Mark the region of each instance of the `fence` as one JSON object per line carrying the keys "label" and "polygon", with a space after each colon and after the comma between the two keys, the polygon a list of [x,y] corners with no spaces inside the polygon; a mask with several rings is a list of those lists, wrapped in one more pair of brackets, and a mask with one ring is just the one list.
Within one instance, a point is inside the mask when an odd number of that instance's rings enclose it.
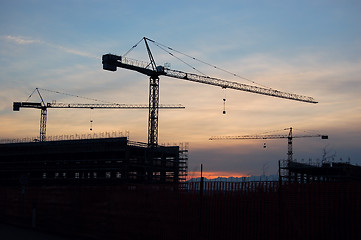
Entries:
{"label": "fence", "polygon": [[[203,191],[206,195],[207,193],[212,194],[216,192],[231,192],[236,193],[259,192],[276,192],[279,186],[278,182],[274,181],[259,181],[237,182],[229,182],[221,181],[217,182],[211,181],[204,181],[203,184]],[[189,182],[185,185],[187,186],[187,191],[200,191],[201,187],[201,182]]]}
{"label": "fence", "polygon": [[38,229],[81,237],[90,237],[94,239],[198,239],[253,239],[361,239],[361,183],[341,182],[305,184],[285,184],[281,186],[276,182],[242,182],[238,183],[204,182],[203,194],[200,194],[200,182],[185,183],[185,187],[179,191],[175,185],[146,185],[35,187],[0,187],[0,221],[29,227],[33,225]]}

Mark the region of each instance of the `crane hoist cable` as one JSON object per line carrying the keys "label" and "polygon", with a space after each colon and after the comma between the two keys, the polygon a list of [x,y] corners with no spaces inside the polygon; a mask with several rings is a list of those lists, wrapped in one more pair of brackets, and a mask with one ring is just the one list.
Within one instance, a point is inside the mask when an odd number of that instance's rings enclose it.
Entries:
{"label": "crane hoist cable", "polygon": [[31,94],[30,94],[25,102],[27,102],[32,96],[35,92],[35,90],[36,92],[38,88],[35,88]]}
{"label": "crane hoist cable", "polygon": [[[52,90],[42,88],[37,88],[33,91],[35,92],[37,89],[40,90],[41,90],[53,93],[69,96],[83,99],[90,100],[92,101],[105,103],[110,104],[117,104],[112,102],[111,102],[97,99],[93,98],[86,97],[78,95],[70,94],[71,93],[66,93],[58,91]],[[30,98],[29,96],[28,100]]]}
{"label": "crane hoist cable", "polygon": [[90,131],[94,130],[93,129],[93,123],[92,114],[93,108],[91,108],[90,111]]}
{"label": "crane hoist cable", "polygon": [[141,42],[145,39],[151,42],[156,46],[178,60],[192,69],[205,76],[208,77],[208,75],[199,70],[179,57],[178,57],[173,53],[169,51],[171,51],[175,52],[191,59],[195,61],[199,62],[203,64],[219,70],[238,78],[245,80],[265,88],[271,89],[273,89],[269,87],[256,82],[248,78],[244,77],[241,76],[228,70],[221,68],[215,65],[209,63],[202,60],[189,55],[180,51],[148,38],[145,37],[140,40],[127,51],[123,56],[124,57],[129,54],[132,50],[138,46],[140,42]]}
{"label": "crane hoist cable", "polygon": [[[167,68],[163,66],[157,66],[154,60],[153,55],[147,42],[156,42],[145,37],[143,39],[145,43],[150,63],[132,59],[123,56],[119,56],[112,54],[103,54],[102,59],[103,69],[108,71],[115,72],[119,68],[126,69],[140,73],[149,77],[149,104],[148,127],[148,146],[153,147],[158,147],[158,114],[159,106],[158,108],[159,100],[159,77],[164,76],[204,84],[221,87],[258,94],[292,100],[316,104],[318,102],[311,97],[292,93],[284,92],[269,88],[265,88],[244,84],[239,82],[226,80],[218,78],[205,76],[173,69]],[[152,69],[148,67],[151,65]]]}
{"label": "crane hoist cable", "polygon": [[[157,46],[166,52],[170,55],[177,59],[194,70],[198,72],[204,76],[206,77],[210,77],[208,76],[193,66],[189,64],[180,58],[176,56],[172,53],[168,51],[161,46],[154,42],[156,46]],[[224,93],[223,102],[223,114],[226,114],[226,95],[225,97],[226,88],[224,87],[222,87]],[[196,60],[198,59],[191,57],[185,54],[182,55],[184,55]],[[211,65],[199,60],[197,61],[199,61],[208,65]],[[182,54],[181,52],[174,50],[175,51]],[[171,50],[173,50],[174,49],[167,47]]]}
{"label": "crane hoist cable", "polygon": [[[237,75],[226,70],[224,70],[208,63],[204,61],[198,59],[187,54],[181,52],[169,47],[162,44],[154,41],[150,39],[146,38],[148,40],[151,42],[152,42],[159,48],[170,55],[197,72],[206,77],[210,77],[195,67],[185,61],[171,52],[169,52],[172,51],[176,52],[182,55],[202,63],[209,66],[213,67],[231,74],[235,76],[237,76]],[[222,87],[224,93],[223,102],[223,114],[226,114],[226,88],[224,87]],[[131,48],[126,54],[127,54],[131,51],[136,47],[138,46],[141,41],[141,40]],[[167,50],[167,49],[171,50],[169,51]]]}
{"label": "crane hoist cable", "polygon": [[127,51],[123,56],[127,56],[131,51],[139,45],[139,43],[143,41],[143,38],[141,39]]}
{"label": "crane hoist cable", "polygon": [[223,102],[223,114],[226,114],[226,88],[222,88],[224,93]]}
{"label": "crane hoist cable", "polygon": [[[139,109],[147,109],[150,107],[145,104],[123,104],[111,103],[93,98],[83,97],[76,95],[45,89],[40,88],[36,88],[29,96],[25,102],[13,102],[13,111],[18,111],[22,108],[32,108],[41,110],[40,130],[40,134],[39,141],[41,142],[46,141],[46,133],[47,111],[48,108],[59,108],[68,109],[72,108],[81,109]],[[82,103],[58,103],[54,102],[50,103],[45,103],[39,89],[47,91],[54,93],[66,95],[100,102],[104,102],[100,104],[90,103],[92,104]],[[181,105],[163,104],[159,104],[157,108],[168,109],[174,109],[185,108]],[[28,102],[28,101],[36,91],[39,95],[41,101],[40,103],[36,102]],[[90,131],[94,130],[93,129],[93,125],[92,110],[90,113]]]}
{"label": "crane hoist cable", "polygon": [[[173,57],[177,59],[192,69],[196,71],[206,77],[210,77],[208,76],[204,73],[202,72],[198,69],[193,66],[180,58],[176,56],[172,53],[166,50],[165,48],[161,47],[162,46],[157,44],[159,43],[154,42],[153,43],[161,49],[166,52]],[[184,55],[196,60],[198,60],[185,54],[182,55]],[[183,54],[181,53],[182,52],[174,51],[180,53]],[[170,49],[172,48],[166,47]],[[175,51],[173,49],[171,50]],[[152,41],[151,39],[150,41]]]}
{"label": "crane hoist cable", "polygon": [[[175,55],[174,53],[170,52],[171,51],[175,52],[203,64],[219,70],[238,78],[249,81],[250,82],[265,88],[271,89],[273,89],[269,87],[261,84],[232,72],[209,63],[199,59],[191,56],[187,54],[165,45],[157,42],[148,38],[144,38],[155,44],[157,47],[166,52],[173,57],[177,59],[192,69],[205,76],[205,77],[209,77],[206,74],[201,71],[185,61]],[[223,100],[223,114],[226,114],[226,97],[224,97]],[[225,96],[225,87],[222,87],[224,94]],[[138,41],[137,46],[139,43]]]}
{"label": "crane hoist cable", "polygon": [[[219,70],[226,73],[238,78],[248,81],[252,83],[268,89],[273,89],[269,87],[256,82],[248,78],[244,77],[241,76],[237,74],[204,61],[200,59],[194,57],[180,51],[148,38],[145,37],[140,40],[130,49],[123,55],[124,57],[127,55],[134,49],[144,40],[147,40],[152,43],[159,48],[192,69],[193,70],[206,77],[210,77],[192,65],[174,54],[175,53],[177,53],[193,60],[199,62],[203,64]],[[226,104],[226,98],[223,98],[223,114],[226,114],[225,106]],[[226,87],[221,87],[224,88]]]}
{"label": "crane hoist cable", "polygon": [[[215,69],[222,71],[231,75],[250,82],[254,84],[258,85],[265,88],[271,89],[273,89],[269,87],[256,82],[248,78],[244,77],[241,76],[228,70],[221,68],[212,64],[206,62],[197,58],[191,56],[187,54],[165,45],[157,42],[153,40],[146,38],[148,40],[152,42],[157,46],[163,50],[169,53],[170,55],[175,57],[175,55],[171,53],[164,49],[165,48],[178,53],[191,59],[197,61],[201,63],[209,66]],[[180,58],[176,57],[176,58],[180,60]],[[184,64],[185,62],[181,60]],[[203,75],[207,76],[208,75],[203,74]]]}

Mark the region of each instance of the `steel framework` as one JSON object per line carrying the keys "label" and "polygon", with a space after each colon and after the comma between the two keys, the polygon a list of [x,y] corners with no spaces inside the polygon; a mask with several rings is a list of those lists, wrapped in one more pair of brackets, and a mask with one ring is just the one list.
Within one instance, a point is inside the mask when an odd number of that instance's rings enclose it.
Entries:
{"label": "steel framework", "polygon": [[[156,119],[156,124],[157,126],[158,112],[158,108],[165,109],[184,109],[185,107],[180,104],[160,104],[155,105],[155,104],[159,102],[153,101],[154,103],[154,107],[150,108],[148,105],[144,104],[95,104],[71,103],[70,104],[66,103],[48,103],[20,102],[13,102],[13,111],[18,111],[22,108],[30,108],[41,109],[40,128],[40,136],[39,141],[46,141],[46,134],[47,112],[47,108],[59,108],[68,109],[72,108],[81,109],[148,109],[153,109],[154,113],[149,115]],[[155,88],[156,98],[158,95],[158,88]],[[148,122],[154,122],[154,120]]]}
{"label": "steel framework", "polygon": [[265,88],[243,84],[241,83],[205,76],[170,69],[163,66],[157,66],[154,59],[147,41],[154,42],[153,40],[144,37],[143,40],[144,40],[149,57],[150,63],[140,61],[112,54],[106,54],[102,56],[103,70],[116,71],[118,67],[139,72],[150,77],[149,94],[149,107],[148,142],[149,146],[154,147],[158,145],[158,121],[157,108],[159,101],[159,77],[161,75],[210,85],[244,91],[259,94],[281,98],[310,103],[318,103],[313,98],[296,94],[284,92],[269,88]]}

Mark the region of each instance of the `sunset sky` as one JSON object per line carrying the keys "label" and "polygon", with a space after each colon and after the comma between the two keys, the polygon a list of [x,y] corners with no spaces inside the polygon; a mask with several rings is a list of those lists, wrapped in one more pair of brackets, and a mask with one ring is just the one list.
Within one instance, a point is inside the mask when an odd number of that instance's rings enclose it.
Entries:
{"label": "sunset sky", "polygon": [[[39,135],[40,110],[22,109],[18,112],[12,112],[12,102],[25,101],[36,87],[70,94],[63,95],[41,90],[45,102],[84,103],[95,103],[89,98],[116,103],[148,103],[149,80],[147,76],[121,68],[115,72],[103,71],[101,61],[102,55],[108,53],[123,55],[143,37],[147,37],[178,51],[242,77],[238,78],[230,74],[178,55],[184,61],[206,75],[251,85],[264,86],[282,91],[313,97],[320,103],[311,104],[216,87],[162,76],[160,80],[160,104],[182,104],[187,108],[180,110],[159,110],[159,143],[170,144],[184,142],[189,143],[189,175],[197,177],[201,162],[208,177],[277,174],[278,160],[287,158],[287,140],[253,140],[209,141],[209,137],[226,135],[289,134],[285,128],[294,127],[294,135],[317,134],[330,135],[327,141],[316,137],[294,139],[294,159],[307,162],[311,159],[316,163],[324,154],[336,161],[349,161],[361,165],[361,2],[357,0],[253,1],[189,1],[111,1],[91,0],[57,1],[35,0],[30,1],[0,0],[0,139],[12,138],[35,137]],[[90,132],[90,119],[94,132],[129,131],[130,140],[147,142],[148,110],[106,110],[48,109],[47,136]],[[169,62],[172,69],[200,74],[187,65],[163,51],[153,44],[151,48],[158,66]],[[148,61],[143,42],[126,56],[143,61]],[[34,94],[28,101],[40,102],[39,97]],[[223,108],[223,98],[226,98],[226,114],[222,114]],[[77,98],[70,95],[82,96],[87,98]]]}

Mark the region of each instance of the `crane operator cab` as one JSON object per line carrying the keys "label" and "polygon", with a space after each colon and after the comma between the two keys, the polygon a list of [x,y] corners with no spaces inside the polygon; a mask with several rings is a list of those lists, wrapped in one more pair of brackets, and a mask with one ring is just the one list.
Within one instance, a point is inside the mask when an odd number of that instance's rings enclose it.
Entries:
{"label": "crane operator cab", "polygon": [[164,69],[166,69],[162,66],[157,66],[156,69],[157,72],[164,73]]}

